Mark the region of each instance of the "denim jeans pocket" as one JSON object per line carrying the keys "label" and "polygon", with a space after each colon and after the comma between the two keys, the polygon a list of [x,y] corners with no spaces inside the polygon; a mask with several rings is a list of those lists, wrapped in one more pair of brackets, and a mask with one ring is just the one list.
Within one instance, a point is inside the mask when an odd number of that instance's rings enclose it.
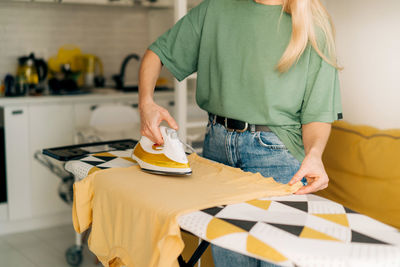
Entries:
{"label": "denim jeans pocket", "polygon": [[264,147],[269,149],[280,150],[287,150],[286,146],[283,143],[273,132],[257,132],[256,134],[256,138],[257,138],[260,145]]}

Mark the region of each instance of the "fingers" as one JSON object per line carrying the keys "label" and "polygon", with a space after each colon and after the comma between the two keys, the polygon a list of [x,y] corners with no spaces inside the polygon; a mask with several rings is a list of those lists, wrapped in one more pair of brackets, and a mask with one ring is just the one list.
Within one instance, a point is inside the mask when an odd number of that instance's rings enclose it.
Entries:
{"label": "fingers", "polygon": [[156,127],[146,127],[145,129],[141,130],[141,136],[145,136],[150,139],[153,143],[161,145],[163,145],[163,139],[160,130],[158,126],[154,126]]}
{"label": "fingers", "polygon": [[298,182],[299,181],[301,181],[306,174],[307,174],[305,169],[301,167],[300,168],[297,172],[289,182],[289,185],[292,185]]}
{"label": "fingers", "polygon": [[314,192],[327,188],[329,179],[326,177],[323,178],[319,176],[315,176],[317,177],[311,177],[307,179],[309,180],[314,180],[311,182],[306,186],[304,186],[301,188],[296,192],[294,193],[297,195],[306,194]]}
{"label": "fingers", "polygon": [[170,127],[174,129],[174,130],[178,130],[178,125],[171,115],[169,113],[166,109],[163,113],[163,115],[162,119],[166,121]]}
{"label": "fingers", "polygon": [[164,145],[164,142],[159,126],[164,119],[172,129],[178,130],[178,126],[176,122],[169,113],[166,109],[154,103],[147,105],[143,106],[140,110],[141,122],[141,135],[149,138],[153,142],[160,145]]}
{"label": "fingers", "polygon": [[297,195],[299,195],[311,193],[317,191],[317,189],[315,185],[313,184],[315,183],[312,183],[306,186],[304,186],[294,193]]}
{"label": "fingers", "polygon": [[159,126],[157,125],[156,127],[152,127],[152,134],[154,138],[153,142],[159,145],[163,145],[164,144],[164,140],[163,140],[161,132]]}

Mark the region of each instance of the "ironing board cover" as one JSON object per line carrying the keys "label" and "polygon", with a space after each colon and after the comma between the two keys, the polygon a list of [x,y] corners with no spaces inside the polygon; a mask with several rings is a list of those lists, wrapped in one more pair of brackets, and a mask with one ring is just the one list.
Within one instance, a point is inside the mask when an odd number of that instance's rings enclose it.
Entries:
{"label": "ironing board cover", "polygon": [[[181,228],[211,243],[239,253],[285,266],[389,266],[400,266],[400,234],[399,230],[351,210],[335,202],[312,194],[306,195],[296,195],[258,199],[238,204],[216,207],[194,212],[181,216],[178,221]],[[121,151],[116,151],[92,154],[66,163],[65,169],[73,174],[76,180],[81,180],[91,173],[103,169],[119,167],[128,167],[136,164],[130,157],[132,149]]]}

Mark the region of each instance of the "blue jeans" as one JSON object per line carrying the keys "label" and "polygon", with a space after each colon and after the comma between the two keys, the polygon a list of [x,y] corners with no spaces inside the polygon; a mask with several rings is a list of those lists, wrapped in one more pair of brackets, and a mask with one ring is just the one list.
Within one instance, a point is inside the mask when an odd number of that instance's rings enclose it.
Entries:
{"label": "blue jeans", "polygon": [[[253,172],[254,173],[258,172],[265,177],[272,177],[277,181],[281,183],[288,183],[300,167],[300,162],[295,158],[291,154],[285,146],[273,132],[253,132],[248,131],[241,133],[227,131],[221,124],[213,123],[210,117],[204,142],[203,153],[204,157],[227,165],[240,168],[245,171]],[[216,267],[230,267],[234,266],[243,267],[274,267],[278,265],[259,260],[212,245],[212,250],[214,261]]]}

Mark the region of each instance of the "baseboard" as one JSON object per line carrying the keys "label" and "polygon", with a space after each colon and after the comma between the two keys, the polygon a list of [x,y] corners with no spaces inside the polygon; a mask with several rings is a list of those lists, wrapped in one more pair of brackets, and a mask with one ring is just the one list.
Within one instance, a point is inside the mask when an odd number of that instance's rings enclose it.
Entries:
{"label": "baseboard", "polygon": [[72,216],[70,210],[65,212],[34,218],[21,220],[11,221],[0,221],[0,235],[4,235],[8,234],[28,231],[57,226],[61,225],[72,224]]}

